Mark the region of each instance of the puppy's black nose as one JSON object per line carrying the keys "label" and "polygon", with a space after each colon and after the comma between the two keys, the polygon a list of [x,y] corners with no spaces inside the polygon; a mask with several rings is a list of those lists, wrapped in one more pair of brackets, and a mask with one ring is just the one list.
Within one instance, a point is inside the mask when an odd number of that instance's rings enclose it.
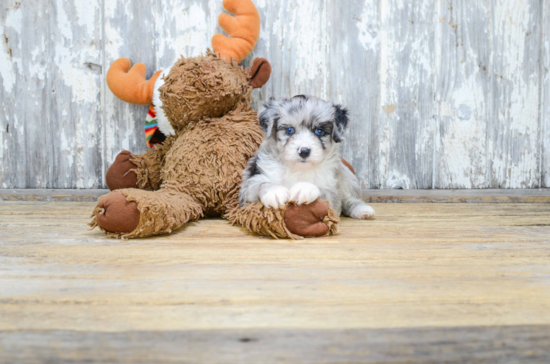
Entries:
{"label": "puppy's black nose", "polygon": [[309,148],[303,147],[299,149],[299,153],[297,153],[301,156],[299,157],[306,158],[310,155],[311,151],[311,149]]}

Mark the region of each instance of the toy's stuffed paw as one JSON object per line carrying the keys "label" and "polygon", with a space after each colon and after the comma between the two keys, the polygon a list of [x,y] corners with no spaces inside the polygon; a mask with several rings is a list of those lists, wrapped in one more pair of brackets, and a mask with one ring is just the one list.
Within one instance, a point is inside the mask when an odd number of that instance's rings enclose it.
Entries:
{"label": "toy's stuffed paw", "polygon": [[135,202],[128,202],[126,197],[120,192],[116,191],[104,196],[99,200],[98,205],[100,211],[97,215],[97,225],[104,230],[115,233],[128,233],[133,231],[138,226],[140,219],[140,213]]}
{"label": "toy's stuffed paw", "polygon": [[290,197],[289,201],[294,202],[298,205],[309,204],[313,202],[318,199],[321,193],[318,187],[313,184],[305,182],[299,182],[294,185],[290,190]]}
{"label": "toy's stuffed paw", "polygon": [[282,186],[273,186],[262,196],[261,196],[260,200],[265,207],[277,209],[285,206],[289,198],[289,191],[286,187]]}
{"label": "toy's stuffed paw", "polygon": [[130,161],[131,153],[125,150],[118,154],[113,164],[111,165],[106,174],[106,181],[107,185],[111,191],[119,189],[130,188],[137,188],[137,177],[136,173],[130,170],[137,168],[135,164]]}
{"label": "toy's stuffed paw", "polygon": [[295,205],[289,205],[284,215],[285,224],[288,230],[294,234],[302,236],[319,236],[326,235],[334,224],[338,223],[339,220],[329,212],[330,207],[324,200],[318,199],[310,204],[297,206]]}

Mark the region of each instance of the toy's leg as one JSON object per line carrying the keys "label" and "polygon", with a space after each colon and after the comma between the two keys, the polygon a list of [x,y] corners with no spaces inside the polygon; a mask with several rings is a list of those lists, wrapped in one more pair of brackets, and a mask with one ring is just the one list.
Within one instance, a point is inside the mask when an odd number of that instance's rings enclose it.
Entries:
{"label": "toy's leg", "polygon": [[149,151],[145,154],[139,155],[135,155],[125,150],[118,154],[115,160],[106,173],[106,181],[107,185],[111,191],[126,188],[136,188],[148,190],[156,190],[160,188],[161,180],[160,176],[161,162],[158,154],[153,151]]}
{"label": "toy's leg", "polygon": [[315,236],[332,235],[336,233],[339,220],[335,211],[329,206],[328,202],[319,199],[308,205],[302,205],[298,206],[290,204],[282,209],[265,208],[260,202],[251,203],[244,206],[239,206],[228,211],[226,216],[232,224],[239,224],[260,235],[267,236],[271,236],[275,238],[283,238],[300,239],[306,236]]}
{"label": "toy's leg", "polygon": [[156,190],[160,188],[161,183],[160,172],[162,165],[162,158],[156,150],[148,150],[146,154],[138,155],[131,154],[129,151],[124,150],[116,157],[115,161],[108,170],[106,174],[106,183],[111,191],[126,188],[137,188],[147,190]]}
{"label": "toy's leg", "polygon": [[107,171],[106,176],[106,181],[107,185],[111,191],[124,188],[137,188],[137,174],[133,171],[138,167],[129,160],[133,156],[128,150],[124,150],[119,153],[112,164]]}
{"label": "toy's leg", "polygon": [[124,189],[111,192],[100,199],[92,215],[93,221],[89,224],[93,228],[97,226],[110,237],[136,238],[169,233],[190,221],[200,218],[203,214],[202,206],[187,194],[164,188],[157,191],[147,191],[136,189]]}
{"label": "toy's leg", "polygon": [[106,183],[111,191],[126,188],[137,188],[147,190],[158,190],[162,182],[160,174],[160,170],[164,164],[164,157],[172,142],[172,138],[167,138],[163,144],[158,144],[156,149],[147,150],[145,154],[137,155],[125,150],[119,153],[115,160],[106,173]]}

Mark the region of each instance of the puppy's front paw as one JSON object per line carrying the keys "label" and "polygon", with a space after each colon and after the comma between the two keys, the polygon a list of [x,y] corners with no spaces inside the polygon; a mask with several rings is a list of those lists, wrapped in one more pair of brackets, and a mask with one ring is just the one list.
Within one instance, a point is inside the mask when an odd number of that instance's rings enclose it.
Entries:
{"label": "puppy's front paw", "polygon": [[351,214],[351,217],[357,219],[361,219],[366,220],[374,218],[375,212],[375,211],[371,206],[364,204],[360,204],[354,208]]}
{"label": "puppy's front paw", "polygon": [[305,182],[299,182],[294,185],[290,190],[290,201],[296,202],[298,205],[307,204],[311,203],[320,197],[321,193],[318,187],[313,184]]}
{"label": "puppy's front paw", "polygon": [[263,205],[268,208],[273,208],[277,209],[285,206],[289,199],[289,191],[287,187],[281,186],[274,186],[269,189],[260,199]]}

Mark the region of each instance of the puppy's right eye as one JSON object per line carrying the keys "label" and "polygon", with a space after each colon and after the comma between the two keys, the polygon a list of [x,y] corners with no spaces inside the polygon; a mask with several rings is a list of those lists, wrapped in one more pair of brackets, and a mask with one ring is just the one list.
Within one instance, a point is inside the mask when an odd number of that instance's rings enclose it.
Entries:
{"label": "puppy's right eye", "polygon": [[286,129],[286,131],[287,135],[291,135],[294,134],[295,130],[293,127],[290,127]]}

